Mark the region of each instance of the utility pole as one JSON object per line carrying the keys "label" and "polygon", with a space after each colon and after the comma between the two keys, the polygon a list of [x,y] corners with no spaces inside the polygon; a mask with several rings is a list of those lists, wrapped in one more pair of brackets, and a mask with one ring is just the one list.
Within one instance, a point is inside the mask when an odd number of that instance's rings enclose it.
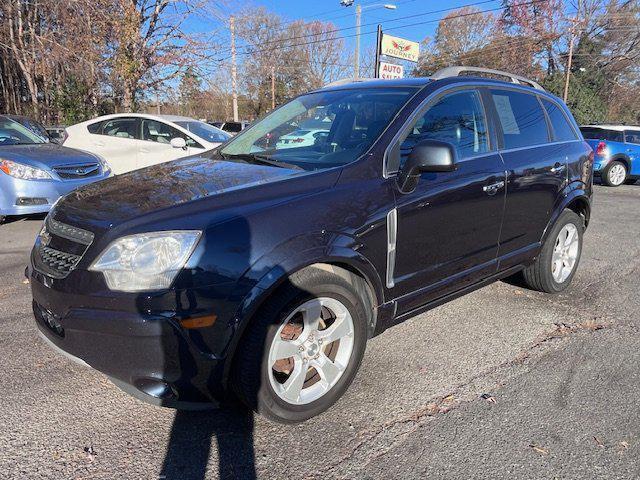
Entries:
{"label": "utility pole", "polygon": [[275,68],[273,65],[271,68],[271,106],[272,110],[275,109]]}
{"label": "utility pole", "polygon": [[565,80],[563,96],[563,100],[566,104],[568,97],[568,93],[572,62],[574,42],[577,35],[577,30],[579,23],[579,19],[581,4],[581,0],[578,0],[577,11],[575,16],[573,20],[573,25],[572,29],[567,62],[565,76]]}
{"label": "utility pole", "polygon": [[237,90],[237,67],[236,60],[235,37],[235,19],[232,15],[230,18],[231,48],[232,66],[232,90],[233,112],[233,122],[239,122],[238,113]]}
{"label": "utility pole", "polygon": [[360,4],[356,4],[356,38],[354,62],[354,79],[359,79],[359,70],[360,48],[360,42],[361,22],[361,18],[362,8]]}

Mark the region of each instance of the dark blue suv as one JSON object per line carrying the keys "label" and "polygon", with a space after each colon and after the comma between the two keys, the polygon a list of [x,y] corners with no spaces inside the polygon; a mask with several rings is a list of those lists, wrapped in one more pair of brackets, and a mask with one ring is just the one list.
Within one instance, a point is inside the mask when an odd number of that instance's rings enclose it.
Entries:
{"label": "dark blue suv", "polygon": [[[272,112],[212,152],[125,174],[81,189],[64,197],[50,212],[33,249],[28,274],[31,280],[34,314],[40,331],[48,343],[109,376],[116,384],[135,395],[159,405],[192,408],[235,399],[276,421],[298,422],[319,414],[338,400],[353,379],[365,351],[367,339],[404,320],[502,278],[520,274],[531,288],[550,293],[562,292],[572,280],[580,258],[583,233],[589,222],[593,153],[565,105],[534,82],[502,72],[511,82],[460,75],[470,69],[456,66],[431,77],[337,83],[299,97]],[[298,147],[279,148],[278,138],[298,129],[304,122],[329,133]]]}

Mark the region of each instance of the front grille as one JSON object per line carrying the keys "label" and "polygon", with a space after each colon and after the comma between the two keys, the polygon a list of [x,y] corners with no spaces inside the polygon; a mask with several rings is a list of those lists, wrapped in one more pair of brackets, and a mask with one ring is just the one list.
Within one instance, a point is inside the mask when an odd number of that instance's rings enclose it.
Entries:
{"label": "front grille", "polygon": [[55,278],[65,278],[78,264],[94,238],[94,233],[55,220],[47,216],[44,226],[37,239],[34,254],[34,267],[43,274]]}
{"label": "front grille", "polygon": [[98,175],[100,172],[100,165],[97,163],[85,163],[81,164],[58,166],[52,168],[61,179],[79,179],[86,178]]}

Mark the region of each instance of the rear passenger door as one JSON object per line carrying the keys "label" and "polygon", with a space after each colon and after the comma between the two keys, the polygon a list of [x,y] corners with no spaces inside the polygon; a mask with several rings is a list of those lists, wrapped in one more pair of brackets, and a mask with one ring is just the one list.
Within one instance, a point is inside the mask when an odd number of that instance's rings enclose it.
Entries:
{"label": "rear passenger door", "polygon": [[135,117],[120,117],[104,121],[96,125],[91,125],[89,128],[92,138],[93,147],[89,150],[104,157],[107,161],[115,174],[119,174],[132,170],[136,168],[139,143],[140,143],[140,125],[139,118]]}
{"label": "rear passenger door", "polygon": [[498,240],[504,207],[505,181],[504,166],[499,154],[493,149],[481,95],[477,89],[465,88],[446,93],[432,100],[400,141],[400,162],[407,157],[416,143],[423,140],[432,139],[448,142],[454,146],[457,158],[456,171],[422,174],[415,190],[409,193],[397,193],[397,240],[392,293],[398,299],[398,313],[403,313],[495,273],[497,265]]}
{"label": "rear passenger door", "polygon": [[629,174],[633,176],[640,176],[640,130],[625,130],[624,134],[626,146],[626,152],[631,164]]}
{"label": "rear passenger door", "polygon": [[537,247],[567,180],[567,170],[568,152],[563,144],[552,141],[552,132],[547,122],[547,116],[540,99],[535,93],[514,89],[491,88],[488,92],[494,111],[494,117],[501,147],[500,152],[505,164],[507,176],[507,190],[503,225],[500,237],[500,269],[519,264],[523,258],[529,258],[531,250]]}

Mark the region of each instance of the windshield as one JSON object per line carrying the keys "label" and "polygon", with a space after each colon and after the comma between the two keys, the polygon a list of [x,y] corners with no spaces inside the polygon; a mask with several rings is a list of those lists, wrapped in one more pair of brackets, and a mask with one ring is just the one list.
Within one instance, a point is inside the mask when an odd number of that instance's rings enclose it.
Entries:
{"label": "windshield", "polygon": [[0,146],[5,145],[37,144],[43,144],[48,142],[43,138],[19,123],[5,117],[0,117]]}
{"label": "windshield", "polygon": [[297,98],[274,111],[230,141],[220,152],[223,156],[261,156],[273,161],[281,161],[310,170],[340,166],[354,161],[368,149],[391,121],[399,110],[418,89],[409,87],[393,88],[361,88],[311,93]]}
{"label": "windshield", "polygon": [[199,121],[194,120],[190,121],[178,121],[174,123],[191,132],[201,138],[212,143],[222,143],[228,140],[231,136],[227,133],[213,126]]}

